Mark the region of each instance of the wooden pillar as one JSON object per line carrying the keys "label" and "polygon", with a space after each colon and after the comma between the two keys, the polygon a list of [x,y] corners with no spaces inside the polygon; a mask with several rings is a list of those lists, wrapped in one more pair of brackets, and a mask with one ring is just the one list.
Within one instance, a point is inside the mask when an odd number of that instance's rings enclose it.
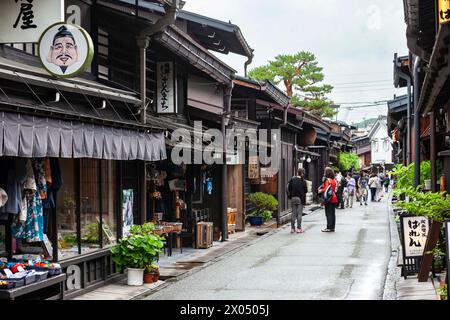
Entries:
{"label": "wooden pillar", "polygon": [[436,132],[436,126],[435,111],[433,110],[430,114],[430,127],[431,131],[430,142],[430,154],[431,170],[431,174],[432,192],[437,192],[437,163]]}

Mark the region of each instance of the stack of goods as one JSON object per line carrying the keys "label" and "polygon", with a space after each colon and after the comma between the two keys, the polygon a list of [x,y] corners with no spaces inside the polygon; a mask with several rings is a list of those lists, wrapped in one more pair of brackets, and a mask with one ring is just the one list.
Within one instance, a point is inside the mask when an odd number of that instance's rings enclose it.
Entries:
{"label": "stack of goods", "polygon": [[29,261],[14,261],[8,262],[0,261],[0,289],[7,289],[16,288],[24,286],[47,279],[49,277],[63,273],[60,264],[39,260],[35,261]]}
{"label": "stack of goods", "polygon": [[161,225],[163,225],[167,227],[171,227],[173,232],[181,232],[182,230],[183,223],[179,222],[161,222]]}

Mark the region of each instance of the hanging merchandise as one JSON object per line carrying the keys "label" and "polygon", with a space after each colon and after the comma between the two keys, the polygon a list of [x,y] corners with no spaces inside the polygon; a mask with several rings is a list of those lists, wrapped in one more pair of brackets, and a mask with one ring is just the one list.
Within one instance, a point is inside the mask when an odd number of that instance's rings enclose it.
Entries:
{"label": "hanging merchandise", "polygon": [[2,207],[6,204],[8,200],[8,196],[4,189],[0,188],[0,207]]}
{"label": "hanging merchandise", "polygon": [[209,177],[207,178],[206,179],[206,189],[208,194],[211,195],[212,195],[213,187],[213,179]]}
{"label": "hanging merchandise", "polygon": [[158,175],[157,176],[155,183],[156,186],[164,186],[165,182],[165,180],[167,177],[167,172],[165,171],[160,171]]}
{"label": "hanging merchandise", "polygon": [[[36,182],[34,174],[32,161],[28,160],[26,166],[26,170],[27,174],[24,186],[24,203],[26,203],[26,218],[24,223],[23,221],[25,210],[22,210],[21,214],[17,221],[12,226],[12,232],[15,239],[24,239],[28,242],[32,242],[43,241],[43,215],[42,196],[46,196],[47,188],[43,169],[43,165],[41,170],[36,170],[39,178],[38,184]],[[38,164],[37,163],[36,168],[39,169]]]}
{"label": "hanging merchandise", "polygon": [[22,194],[22,190],[26,177],[26,171],[25,160],[18,158],[13,159],[15,160],[6,160],[2,162],[2,168],[7,174],[2,177],[5,190],[8,196],[8,200],[4,206],[0,208],[0,213],[7,213],[17,215],[21,210]]}
{"label": "hanging merchandise", "polygon": [[40,197],[41,201],[47,198],[47,185],[45,172],[44,163],[44,159],[33,159],[32,161],[34,174],[36,179],[37,188],[39,192]]}

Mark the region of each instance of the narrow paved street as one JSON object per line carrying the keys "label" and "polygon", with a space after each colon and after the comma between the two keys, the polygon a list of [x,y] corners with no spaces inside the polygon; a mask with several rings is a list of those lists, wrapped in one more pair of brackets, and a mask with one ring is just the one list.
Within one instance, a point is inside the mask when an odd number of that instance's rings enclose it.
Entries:
{"label": "narrow paved street", "polygon": [[336,233],[324,233],[320,231],[325,225],[324,211],[320,210],[304,218],[305,234],[290,234],[290,227],[286,226],[276,233],[246,248],[241,251],[167,287],[146,298],[150,300],[168,300],[175,299],[198,300],[215,300],[230,299],[255,300],[262,299],[299,300],[336,299],[377,300],[382,299],[385,280],[390,254],[390,234],[386,200],[380,203],[371,203],[366,207],[362,207],[358,204],[353,209],[337,210],[337,220]]}

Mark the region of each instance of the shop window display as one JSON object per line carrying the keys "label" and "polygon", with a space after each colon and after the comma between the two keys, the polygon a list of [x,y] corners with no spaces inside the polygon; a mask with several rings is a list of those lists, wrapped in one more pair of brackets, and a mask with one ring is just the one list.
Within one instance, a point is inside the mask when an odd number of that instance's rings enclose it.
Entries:
{"label": "shop window display", "polygon": [[69,258],[78,254],[77,229],[77,220],[76,215],[77,209],[76,172],[76,164],[75,160],[69,159],[60,159],[60,165],[63,183],[63,184],[58,194],[56,204],[56,210],[58,225],[58,248],[59,250],[58,255],[60,260]]}
{"label": "shop window display", "polygon": [[100,247],[99,231],[100,213],[100,196],[99,169],[100,161],[93,159],[81,159],[81,175],[80,183],[81,191],[80,195],[81,203],[80,217],[81,227],[81,242],[82,254],[84,254],[94,250],[98,250]]}
{"label": "shop window display", "polygon": [[[63,260],[81,254],[92,252],[101,248],[114,245],[117,241],[116,236],[117,232],[116,213],[116,166],[114,161],[103,161],[92,159],[81,159],[79,164],[80,184],[80,191],[76,190],[77,161],[73,160],[62,160],[61,165],[65,182],[58,199],[58,228],[59,250],[59,259]],[[80,214],[80,240],[77,236],[77,211]],[[100,243],[100,231],[102,236],[103,243]],[[77,210],[77,201],[81,207]]]}
{"label": "shop window display", "polygon": [[116,201],[117,197],[116,174],[116,163],[113,161],[102,161],[101,164],[102,175],[101,187],[102,191],[101,195],[102,201],[102,231],[103,247],[114,246],[117,242],[117,228]]}

